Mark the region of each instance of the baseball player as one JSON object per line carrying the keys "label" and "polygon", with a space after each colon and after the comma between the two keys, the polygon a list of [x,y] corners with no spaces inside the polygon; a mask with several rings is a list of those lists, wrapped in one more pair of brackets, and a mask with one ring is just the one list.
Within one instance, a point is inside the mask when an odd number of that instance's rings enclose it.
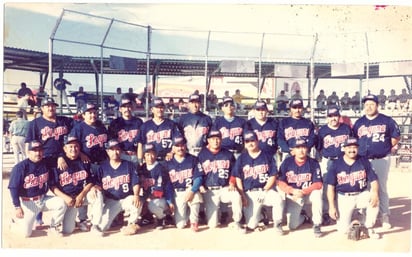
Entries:
{"label": "baseball player", "polygon": [[60,226],[63,220],[64,214],[66,210],[66,205],[62,198],[47,195],[49,188],[49,175],[50,171],[43,158],[43,145],[38,141],[34,140],[28,143],[28,158],[20,162],[13,167],[11,173],[8,187],[10,192],[15,211],[12,221],[12,230],[23,237],[31,237],[33,225],[37,214],[43,211],[54,210],[50,225],[49,233],[53,235],[61,235]]}
{"label": "baseball player", "polygon": [[367,95],[362,100],[364,107],[364,115],[355,122],[353,129],[355,137],[358,138],[359,148],[358,152],[360,156],[364,156],[370,160],[373,168],[378,176],[379,188],[379,209],[382,226],[387,229],[391,228],[391,224],[389,218],[390,214],[389,203],[389,197],[387,189],[387,184],[390,165],[390,157],[391,149],[398,144],[400,137],[400,130],[398,125],[394,119],[378,112],[378,97],[374,95]]}
{"label": "baseball player", "polygon": [[128,98],[121,99],[120,108],[121,117],[114,119],[109,125],[108,129],[109,139],[113,138],[117,139],[120,143],[122,150],[121,159],[131,161],[137,164],[137,135],[143,122],[139,117],[134,117],[132,112],[133,104]]}
{"label": "baseball player", "polygon": [[[97,194],[96,190],[102,191],[104,198],[104,207],[102,211],[101,216],[96,218],[97,221],[100,217],[100,222],[97,226],[96,230],[104,232],[109,229],[113,221],[121,211],[126,211],[130,214],[127,220],[127,225],[121,228],[121,232],[125,235],[135,235],[140,228],[136,223],[141,213],[143,203],[139,195],[140,191],[140,181],[136,167],[138,167],[131,162],[120,159],[121,150],[120,143],[115,139],[110,139],[105,145],[105,146],[109,159],[103,162],[98,169],[96,176],[96,186],[91,189],[92,194]],[[92,215],[99,215],[96,212]]]}
{"label": "baseball player", "polygon": [[202,185],[202,169],[196,157],[188,153],[187,154],[186,141],[183,136],[174,137],[173,144],[173,158],[165,163],[175,193],[174,202],[174,214],[176,226],[177,228],[181,229],[185,228],[189,220],[191,229],[196,233],[199,229],[199,214],[200,204],[203,200],[198,188]]}
{"label": "baseball player", "polygon": [[187,143],[188,152],[197,157],[202,147],[206,146],[206,137],[213,123],[211,118],[207,115],[200,111],[201,103],[199,94],[191,94],[189,97],[189,102],[188,104],[189,112],[181,116],[178,122],[178,126],[180,130],[186,139]]}
{"label": "baseball player", "polygon": [[294,155],[293,150],[290,146],[291,142],[296,138],[305,139],[310,153],[310,149],[317,144],[317,136],[315,133],[315,127],[313,122],[303,117],[303,101],[300,99],[292,99],[290,102],[290,117],[285,118],[280,120],[278,129],[277,134],[277,141],[282,153],[282,161],[289,155]]}
{"label": "baseball player", "polygon": [[[63,221],[62,234],[70,234],[74,231],[76,223],[76,217],[78,213],[78,208],[88,203],[86,196],[93,185],[92,177],[90,171],[90,164],[82,161],[79,156],[80,152],[80,144],[77,138],[68,134],[65,138],[63,148],[65,155],[63,156],[68,166],[67,170],[62,170],[58,168],[53,169],[50,176],[50,187],[52,192],[57,196],[63,199],[67,206]],[[97,224],[97,222],[91,222]]]}
{"label": "baseball player", "polygon": [[[343,147],[344,155],[335,160],[332,164],[325,179],[325,185],[327,185],[327,195],[329,203],[329,215],[332,219],[337,220],[338,231],[342,233],[347,233],[351,222],[353,212],[355,208],[366,209],[366,221],[364,222],[369,231],[369,236],[373,238],[380,238],[373,229],[374,224],[379,212],[378,179],[367,158],[358,156],[358,142],[356,138],[350,137],[344,142]],[[334,199],[337,198],[337,207]]]}
{"label": "baseball player", "polygon": [[200,191],[203,195],[206,217],[209,228],[214,228],[218,226],[218,217],[221,203],[230,203],[232,210],[233,227],[238,229],[242,232],[245,232],[240,223],[242,216],[242,201],[239,193],[236,187],[236,179],[232,175],[232,170],[235,163],[235,159],[232,153],[226,149],[221,148],[222,137],[220,131],[216,130],[211,130],[207,137],[207,146],[200,151],[198,158],[198,160],[202,168],[203,174],[203,182]]}
{"label": "baseball player", "polygon": [[222,147],[232,152],[236,159],[244,149],[244,142],[243,137],[244,131],[246,127],[246,123],[245,119],[235,116],[235,105],[234,101],[232,97],[224,97],[222,102],[222,106],[223,116],[217,117],[216,118],[212,126],[212,129],[221,131],[222,137]]}
{"label": "baseball player", "polygon": [[277,175],[277,167],[276,162],[272,155],[268,154],[260,149],[257,136],[253,131],[246,131],[244,135],[245,145],[246,151],[241,154],[234,164],[233,174],[236,178],[236,184],[242,199],[244,215],[247,226],[246,231],[253,231],[258,225],[261,215],[261,210],[264,205],[272,207],[272,211],[274,226],[277,232],[283,236],[283,231],[281,226],[283,213],[283,206],[284,202],[281,196],[274,188]]}
{"label": "baseball player", "polygon": [[173,213],[174,209],[173,198],[174,194],[172,185],[166,167],[161,163],[157,161],[156,150],[156,146],[153,144],[145,144],[142,149],[144,157],[144,162],[140,171],[139,174],[142,184],[143,197],[147,205],[148,210],[156,217],[157,222],[155,226],[158,231],[164,228],[166,215],[169,212]]}
{"label": "baseball player", "polygon": [[308,156],[309,147],[305,139],[292,139],[290,142],[290,146],[293,150],[295,155],[287,157],[282,163],[279,170],[278,185],[281,191],[286,192],[286,198],[285,207],[288,226],[290,230],[295,230],[306,221],[308,221],[302,211],[306,203],[312,203],[312,214],[313,228],[315,237],[322,237],[321,227],[322,219],[322,179],[320,167],[317,160]]}
{"label": "baseball player", "polygon": [[[353,135],[353,132],[349,125],[340,122],[340,114],[338,106],[332,105],[327,107],[327,123],[319,128],[318,135],[318,142],[317,149],[320,153],[322,157],[320,164],[323,179],[325,178],[328,170],[334,160],[343,155],[341,148],[341,146],[349,137]],[[327,186],[323,186],[323,192],[322,196],[323,202],[323,224],[328,224],[330,220],[328,214],[328,202],[326,194]]]}
{"label": "baseball player", "polygon": [[151,106],[151,110],[153,114],[153,118],[148,120],[144,122],[138,134],[138,158],[141,164],[143,156],[142,146],[146,144],[155,144],[156,154],[158,161],[165,161],[168,154],[167,160],[171,158],[171,154],[173,138],[181,134],[178,128],[176,123],[169,119],[164,117],[165,108],[165,104],[161,98],[153,98]]}

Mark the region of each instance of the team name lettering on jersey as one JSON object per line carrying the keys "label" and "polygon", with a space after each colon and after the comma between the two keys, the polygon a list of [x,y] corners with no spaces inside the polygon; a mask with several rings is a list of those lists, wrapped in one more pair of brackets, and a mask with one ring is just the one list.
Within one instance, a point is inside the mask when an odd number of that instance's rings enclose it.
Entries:
{"label": "team name lettering on jersey", "polygon": [[222,138],[226,138],[228,137],[232,140],[237,136],[242,135],[243,131],[243,129],[239,127],[235,128],[232,128],[228,129],[223,127],[220,129],[221,135],[222,133]]}
{"label": "team name lettering on jersey", "polygon": [[269,165],[267,164],[263,164],[261,165],[252,166],[248,165],[244,166],[242,170],[244,174],[244,178],[248,178],[251,177],[254,179],[256,179],[260,173],[261,174],[268,173],[269,167]]}
{"label": "team name lettering on jersey", "polygon": [[216,173],[221,169],[226,169],[228,170],[230,166],[230,161],[228,160],[217,160],[209,161],[211,160],[206,160],[206,161],[202,163],[202,167],[205,174],[207,174],[210,172]]}
{"label": "team name lettering on jersey", "polygon": [[47,126],[40,130],[42,141],[46,141],[47,139],[55,137],[54,138],[55,140],[59,140],[59,137],[62,135],[66,135],[68,132],[68,128],[64,126],[60,126],[55,128],[54,129]]}
{"label": "team name lettering on jersey", "polygon": [[42,188],[44,184],[48,182],[48,173],[45,173],[38,176],[36,176],[33,174],[31,174],[25,177],[24,179],[24,183],[23,187],[24,189],[28,189],[33,187],[37,187]]}
{"label": "team name lettering on jersey", "polygon": [[379,133],[385,133],[386,131],[386,126],[385,124],[381,124],[379,125],[375,125],[367,127],[364,125],[361,126],[358,130],[358,136],[359,138],[364,136],[369,137],[370,137],[374,134]]}
{"label": "team name lettering on jersey", "polygon": [[155,180],[152,178],[144,178],[142,182],[142,186],[144,190],[146,190],[151,187],[155,185]]}
{"label": "team name lettering on jersey", "polygon": [[78,171],[71,174],[70,173],[66,171],[60,174],[59,177],[59,182],[61,186],[70,185],[68,184],[78,185],[78,182],[86,179],[87,177],[87,172],[84,170],[80,170],[82,171]]}
{"label": "team name lettering on jersey", "polygon": [[193,175],[193,169],[189,169],[181,170],[177,172],[175,171],[177,170],[173,169],[169,171],[169,176],[172,183],[175,182],[179,182],[180,184],[184,182],[187,178],[191,178]]}
{"label": "team name lettering on jersey", "polygon": [[119,176],[113,178],[109,176],[104,177],[102,180],[102,185],[103,189],[107,190],[108,189],[113,188],[116,190],[118,190],[122,184],[128,184],[130,181],[130,176],[128,173],[127,175],[123,175]]}
{"label": "team name lettering on jersey", "polygon": [[307,182],[310,182],[312,179],[312,174],[310,173],[295,174],[295,172],[293,171],[289,171],[285,173],[287,174],[286,175],[288,183],[295,183],[299,188],[303,183]]}
{"label": "team name lettering on jersey", "polygon": [[331,135],[327,135],[323,140],[324,140],[323,144],[324,148],[329,148],[327,147],[334,146],[335,148],[339,148],[341,145],[341,144],[345,142],[345,140],[350,136],[346,135],[340,135],[333,137]]}
{"label": "team name lettering on jersey", "polygon": [[85,137],[86,141],[86,146],[87,148],[91,148],[94,146],[98,145],[101,147],[103,147],[105,142],[107,142],[107,134],[103,134],[97,135],[97,136],[93,134],[89,134],[89,135]]}
{"label": "team name lettering on jersey", "polygon": [[337,174],[337,182],[339,185],[344,184],[348,184],[348,183],[352,186],[354,186],[355,185],[357,181],[362,180],[366,178],[366,172],[365,170],[361,170],[361,171],[352,172],[348,174],[347,173],[343,171]]}
{"label": "team name lettering on jersey", "polygon": [[293,127],[289,127],[285,129],[285,139],[288,140],[292,138],[302,137],[305,136],[309,136],[310,130],[307,128],[302,128],[294,129]]}
{"label": "team name lettering on jersey", "polygon": [[148,131],[148,132],[146,135],[147,139],[147,143],[156,142],[156,143],[160,143],[162,139],[166,139],[171,138],[171,131],[170,129],[168,130],[164,130],[156,132],[155,132],[152,130]]}
{"label": "team name lettering on jersey", "polygon": [[256,130],[253,132],[255,132],[257,136],[260,141],[267,141],[267,139],[272,138],[275,136],[275,131],[268,130],[266,131],[260,131]]}
{"label": "team name lettering on jersey", "polygon": [[132,142],[135,137],[137,136],[138,132],[138,130],[136,129],[127,131],[123,129],[118,132],[118,138],[119,142],[122,142],[127,141]]}

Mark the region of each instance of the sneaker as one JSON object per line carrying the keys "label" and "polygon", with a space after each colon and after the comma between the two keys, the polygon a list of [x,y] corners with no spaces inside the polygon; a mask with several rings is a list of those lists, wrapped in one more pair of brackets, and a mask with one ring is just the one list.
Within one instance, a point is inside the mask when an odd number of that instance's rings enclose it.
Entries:
{"label": "sneaker", "polygon": [[382,215],[382,219],[381,224],[382,222],[382,227],[385,229],[390,229],[392,227],[390,222],[389,220],[389,216],[387,215]]}
{"label": "sneaker", "polygon": [[379,234],[378,234],[373,230],[375,229],[369,228],[368,231],[369,237],[373,239],[378,239],[380,238]]}
{"label": "sneaker", "polygon": [[197,232],[199,231],[198,223],[191,223],[191,227],[192,231]]}
{"label": "sneaker", "polygon": [[97,236],[101,236],[101,238],[104,234],[102,230],[96,225],[92,225],[91,230],[90,228],[90,233],[91,233]]}
{"label": "sneaker", "polygon": [[85,221],[80,221],[78,224],[79,229],[84,232],[88,232],[89,231],[89,227],[87,221],[88,220],[83,220]]}
{"label": "sneaker", "polygon": [[63,236],[62,233],[57,226],[51,226],[48,230],[47,235],[48,233],[48,236],[58,237],[62,237]]}
{"label": "sneaker", "polygon": [[133,235],[137,233],[137,232],[140,228],[140,226],[136,224],[130,224],[126,226],[121,229],[121,232],[125,235]]}
{"label": "sneaker", "polygon": [[275,229],[277,233],[277,234],[282,235],[284,235],[284,231],[282,227],[282,223],[281,222],[276,224]]}
{"label": "sneaker", "polygon": [[164,229],[164,219],[157,219],[156,226],[155,225],[156,230],[160,230]]}
{"label": "sneaker", "polygon": [[316,238],[318,238],[322,236],[322,234],[321,230],[320,225],[315,225],[313,226],[314,232],[314,234]]}

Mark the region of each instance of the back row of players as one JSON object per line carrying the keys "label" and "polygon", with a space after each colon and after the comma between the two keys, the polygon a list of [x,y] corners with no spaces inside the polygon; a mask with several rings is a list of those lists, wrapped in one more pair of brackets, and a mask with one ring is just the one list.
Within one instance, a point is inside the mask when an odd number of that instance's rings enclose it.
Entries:
{"label": "back row of players", "polygon": [[[91,206],[91,231],[101,235],[108,229],[118,213],[125,209],[129,214],[127,225],[122,230],[125,235],[136,234],[139,228],[136,221],[146,209],[157,218],[156,228],[163,228],[166,214],[173,214],[177,228],[189,227],[198,232],[199,210],[204,209],[209,228],[218,226],[220,202],[231,203],[233,222],[231,226],[242,232],[252,231],[258,227],[263,205],[272,206],[272,216],[275,230],[283,235],[283,215],[286,210],[287,225],[290,230],[298,228],[307,218],[302,210],[305,203],[312,203],[312,220],[315,237],[321,236],[322,216],[326,213],[332,218],[338,220],[339,230],[346,233],[353,209],[363,204],[370,211],[366,223],[372,234],[378,213],[383,226],[389,228],[389,199],[386,185],[389,171],[391,149],[399,142],[400,132],[395,120],[378,112],[378,98],[369,94],[363,99],[365,115],[356,121],[353,128],[339,121],[340,116],[338,106],[329,106],[327,113],[328,123],[317,130],[311,121],[303,117],[303,102],[299,99],[290,101],[290,116],[279,121],[269,117],[266,102],[259,100],[254,104],[255,116],[248,121],[235,115],[235,104],[231,97],[224,98],[222,105],[223,116],[212,120],[209,116],[201,112],[199,95],[189,95],[189,111],[176,122],[164,117],[165,105],[160,97],[153,99],[151,107],[152,118],[144,122],[140,118],[132,116],[132,103],[127,99],[123,99],[120,106],[121,117],[111,122],[107,129],[97,118],[97,107],[88,103],[82,108],[83,121],[77,122],[70,118],[56,115],[56,105],[52,98],[44,99],[41,106],[42,116],[31,121],[26,140],[29,158],[16,165],[12,171],[9,187],[16,212],[14,222],[20,226],[25,236],[30,236],[36,215],[44,210],[55,209],[49,230],[55,234],[70,234],[74,229],[77,215],[84,228],[87,217],[87,203]],[[309,156],[313,147],[323,156],[320,162]],[[57,196],[46,195],[49,189]],[[242,215],[245,219],[245,227],[241,223]]]}

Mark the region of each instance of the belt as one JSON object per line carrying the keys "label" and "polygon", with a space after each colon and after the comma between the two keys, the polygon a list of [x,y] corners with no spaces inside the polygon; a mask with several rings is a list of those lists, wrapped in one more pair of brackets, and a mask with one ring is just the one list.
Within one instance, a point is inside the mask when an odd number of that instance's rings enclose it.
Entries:
{"label": "belt", "polygon": [[21,197],[22,201],[35,201],[40,200],[45,196],[43,195],[37,195],[39,196],[29,197]]}
{"label": "belt", "polygon": [[192,151],[196,153],[199,153],[201,149],[201,147],[194,147],[190,149],[192,150]]}
{"label": "belt", "polygon": [[236,153],[240,153],[240,151],[232,149],[228,149],[230,152],[238,154]]}
{"label": "belt", "polygon": [[127,155],[136,155],[138,154],[134,151],[124,151],[123,153]]}
{"label": "belt", "polygon": [[256,191],[263,191],[263,188],[253,188],[248,190],[246,190],[251,192]]}
{"label": "belt", "polygon": [[345,192],[347,193],[341,192],[339,192],[337,193],[345,196],[355,196],[360,194],[362,192]]}
{"label": "belt", "polygon": [[177,192],[181,192],[186,191],[186,188],[175,188],[176,193]]}
{"label": "belt", "polygon": [[336,160],[339,158],[337,157],[323,157],[329,160]]}
{"label": "belt", "polygon": [[387,155],[383,156],[378,156],[370,157],[367,159],[371,160],[380,159],[387,157]]}
{"label": "belt", "polygon": [[222,188],[222,186],[208,186],[208,189],[211,190],[218,190]]}

